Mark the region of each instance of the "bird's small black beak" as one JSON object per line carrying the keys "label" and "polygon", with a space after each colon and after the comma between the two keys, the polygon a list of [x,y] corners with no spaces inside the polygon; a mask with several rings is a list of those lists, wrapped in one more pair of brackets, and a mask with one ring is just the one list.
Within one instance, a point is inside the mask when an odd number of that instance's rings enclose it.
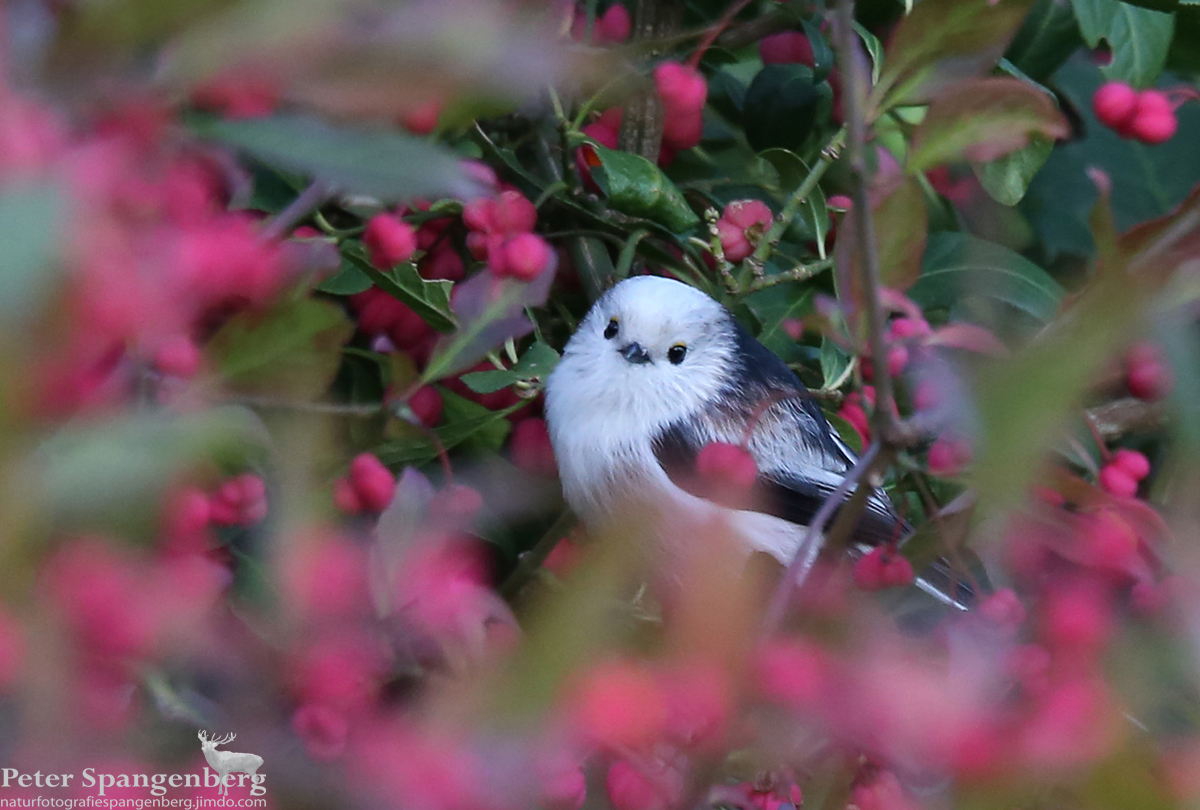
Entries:
{"label": "bird's small black beak", "polygon": [[645,364],[651,362],[650,354],[637,342],[632,342],[619,349],[619,354],[630,363],[635,364]]}

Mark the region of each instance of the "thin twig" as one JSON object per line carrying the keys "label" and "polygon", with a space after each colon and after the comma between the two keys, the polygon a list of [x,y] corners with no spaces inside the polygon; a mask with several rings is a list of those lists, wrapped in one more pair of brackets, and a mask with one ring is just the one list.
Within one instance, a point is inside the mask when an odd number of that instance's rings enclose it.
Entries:
{"label": "thin twig", "polygon": [[826,525],[845,500],[847,495],[872,465],[881,448],[878,442],[874,440],[830,495],[826,498],[809,524],[795,555],[777,586],[765,615],[763,626],[763,636],[770,636],[778,631],[786,615],[794,590],[804,582],[811,570],[822,543],[821,537]]}
{"label": "thin twig", "polygon": [[563,539],[574,524],[576,519],[569,509],[564,511],[531,549],[521,554],[517,566],[499,588],[500,595],[510,601],[516,599],[557,544]]}
{"label": "thin twig", "polygon": [[876,402],[873,417],[873,428],[884,441],[894,443],[899,437],[900,431],[895,417],[893,383],[888,370],[885,334],[885,315],[880,302],[881,273],[872,214],[868,192],[869,176],[866,160],[867,129],[864,102],[868,94],[869,77],[857,46],[857,36],[854,30],[854,0],[838,0],[835,31],[836,51],[843,79],[847,140],[846,148],[859,254],[858,268],[863,295],[870,353],[873,365]]}
{"label": "thin twig", "polygon": [[765,263],[804,204],[827,170],[837,158],[847,131],[843,128],[832,136],[821,152],[820,158],[813,166],[809,173],[788,199],[780,214],[759,243],[750,259],[760,265]]}
{"label": "thin twig", "polygon": [[251,395],[239,395],[227,401],[249,407],[276,410],[290,410],[302,412],[358,417],[371,417],[385,412],[387,406],[383,403],[349,404],[322,402],[309,402]]}
{"label": "thin twig", "polygon": [[694,69],[698,67],[705,53],[718,37],[732,22],[735,18],[752,0],[736,0],[729,7],[715,25],[710,28],[698,44],[694,53],[689,59],[687,64]]}
{"label": "thin twig", "polygon": [[782,283],[806,280],[825,270],[832,268],[834,264],[834,259],[825,259],[805,265],[799,265],[791,270],[773,275],[764,277],[753,282],[746,287],[744,292],[754,292],[772,287]]}
{"label": "thin twig", "polygon": [[265,226],[262,232],[263,237],[269,239],[276,239],[281,238],[312,211],[321,205],[332,196],[332,189],[323,181],[315,180],[296,197]]}

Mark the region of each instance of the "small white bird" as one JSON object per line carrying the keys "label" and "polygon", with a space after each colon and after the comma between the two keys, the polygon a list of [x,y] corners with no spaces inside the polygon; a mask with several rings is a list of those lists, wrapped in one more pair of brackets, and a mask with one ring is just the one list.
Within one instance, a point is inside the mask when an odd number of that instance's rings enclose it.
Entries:
{"label": "small white bird", "polygon": [[[724,306],[684,282],[644,275],[620,282],[595,303],[567,345],[546,387],[546,414],[566,501],[587,525],[605,525],[630,505],[680,509],[702,518],[719,512],[751,551],[763,551],[788,564],[802,542],[808,522],[857,460],[853,452],[837,437],[802,383],[786,364],[743,329]],[[709,499],[694,470],[697,454],[708,442],[744,443],[759,471],[747,506],[738,509]],[[855,543],[872,545],[901,539],[908,529],[882,491],[874,491],[852,535]]]}

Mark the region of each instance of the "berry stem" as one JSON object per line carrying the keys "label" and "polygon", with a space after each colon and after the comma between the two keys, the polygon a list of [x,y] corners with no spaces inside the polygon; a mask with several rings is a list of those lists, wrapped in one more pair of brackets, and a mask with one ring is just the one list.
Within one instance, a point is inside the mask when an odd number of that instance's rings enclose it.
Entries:
{"label": "berry stem", "polygon": [[735,0],[727,9],[719,20],[709,28],[704,37],[699,43],[687,63],[692,69],[697,69],[704,55],[708,49],[732,22],[735,18],[752,0]]}

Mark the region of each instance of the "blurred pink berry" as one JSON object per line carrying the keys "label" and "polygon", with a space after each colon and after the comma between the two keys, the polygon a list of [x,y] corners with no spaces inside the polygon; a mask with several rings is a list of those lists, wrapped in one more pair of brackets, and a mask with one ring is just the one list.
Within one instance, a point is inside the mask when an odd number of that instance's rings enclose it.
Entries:
{"label": "blurred pink berry", "polygon": [[540,799],[539,806],[545,810],[580,810],[586,800],[587,794],[586,778],[582,768],[576,763],[542,768],[543,773],[540,784]]}
{"label": "blurred pink berry", "polygon": [[352,482],[347,478],[338,478],[333,484],[332,494],[335,507],[345,515],[356,515],[364,511],[364,506]]}
{"label": "blurred pink berry", "polygon": [[887,357],[888,371],[890,376],[896,377],[902,374],[907,366],[909,361],[909,351],[905,346],[899,345],[895,345],[888,348]]}
{"label": "blurred pink berry", "polygon": [[1003,588],[989,595],[979,603],[979,613],[996,625],[1008,631],[1013,632],[1024,622],[1026,615],[1026,610],[1020,599],[1011,588]]}
{"label": "blurred pink berry", "polygon": [[899,780],[893,772],[884,770],[878,772],[867,780],[856,783],[852,789],[849,804],[861,810],[919,810],[919,805],[908,796]]}
{"label": "blurred pink berry", "polygon": [[249,526],[261,521],[267,514],[266,486],[262,478],[252,473],[245,473],[225,481],[210,498],[210,515],[213,523],[226,526],[238,525]]}
{"label": "blurred pink berry", "polygon": [[618,44],[625,42],[631,34],[632,22],[630,13],[621,2],[614,2],[596,22],[595,31],[599,44],[609,43]]}
{"label": "blurred pink berry", "polygon": [[532,233],[521,233],[510,238],[503,243],[497,260],[489,250],[489,265],[492,272],[498,276],[511,276],[521,281],[531,282],[547,270],[551,263],[554,254],[548,243],[541,237]]}
{"label": "blurred pink berry", "polygon": [[192,100],[198,107],[220,113],[227,117],[237,119],[248,119],[270,116],[279,105],[282,93],[279,85],[274,79],[261,73],[232,70],[228,70],[208,80],[193,91]]}
{"label": "blurred pink berry", "polygon": [[1048,647],[1056,652],[1090,656],[1096,654],[1107,641],[1112,631],[1112,605],[1097,585],[1084,582],[1062,584],[1045,598],[1045,602],[1040,609],[1040,631]]}
{"label": "blurred pink berry", "polygon": [[803,337],[804,331],[804,320],[795,318],[784,318],[781,323],[784,332],[794,341],[798,341]]}
{"label": "blurred pink berry", "polygon": [[932,330],[929,324],[923,318],[897,317],[888,324],[888,333],[889,339],[898,341],[913,338],[925,337],[931,334]]}
{"label": "blurred pink berry", "polygon": [[928,469],[931,474],[941,476],[957,476],[971,460],[973,453],[970,443],[965,438],[943,435],[934,441],[927,453]]}
{"label": "blurred pink berry", "polygon": [[511,441],[511,457],[514,465],[527,474],[550,477],[557,475],[557,467],[545,419],[532,417],[521,420],[514,428]]}
{"label": "blurred pink berry", "polygon": [[1128,131],[1131,136],[1144,143],[1151,144],[1160,144],[1174,136],[1178,125],[1173,105],[1164,93],[1154,90],[1145,90],[1138,94],[1136,110],[1132,119],[1128,124]]}
{"label": "blurred pink berry", "polygon": [[537,223],[537,212],[532,202],[519,192],[514,190],[505,190],[497,198],[493,209],[492,220],[494,228],[497,232],[508,235],[526,233],[531,232]]}
{"label": "blurred pink berry", "polygon": [[372,453],[362,453],[355,457],[350,464],[349,479],[365,511],[377,514],[385,510],[390,503],[395,492],[396,482],[395,475]]}
{"label": "blurred pink berry", "polygon": [[911,563],[902,555],[893,549],[886,547],[877,547],[855,561],[852,571],[854,582],[861,590],[872,591],[911,584],[914,578],[914,573]]}
{"label": "blurred pink berry", "polygon": [[1166,396],[1174,386],[1170,370],[1156,345],[1147,341],[1133,345],[1126,353],[1124,359],[1127,376],[1127,386],[1134,397],[1149,401],[1156,401]]}
{"label": "blurred pink berry", "polygon": [[444,105],[441,99],[433,98],[407,110],[400,116],[400,123],[408,131],[416,135],[428,135],[436,130]]}
{"label": "blurred pink berry", "polygon": [[472,487],[460,484],[452,484],[435,494],[429,505],[429,512],[432,517],[443,522],[466,524],[472,522],[484,504],[482,495]]}
{"label": "blurred pink berry", "polygon": [[1122,497],[1132,497],[1136,496],[1138,488],[1137,480],[1120,464],[1110,463],[1101,468],[1098,479],[1102,489],[1115,496]]}
{"label": "blurred pink berry", "polygon": [[722,442],[710,442],[701,449],[696,458],[696,472],[706,481],[713,486],[732,491],[747,491],[754,485],[758,475],[757,466],[752,455],[745,449],[739,446]]}
{"label": "blurred pink berry", "polygon": [[179,335],[167,339],[159,347],[154,356],[154,366],[161,373],[186,379],[194,376],[200,366],[201,360],[200,351],[192,340],[185,336]]}
{"label": "blurred pink berry", "polygon": [[19,621],[5,609],[0,608],[0,690],[9,689],[19,677],[25,668],[27,647],[25,630]]}
{"label": "blurred pink berry", "polygon": [[437,389],[429,385],[422,387],[412,394],[407,402],[409,407],[420,424],[428,428],[436,426],[441,418],[443,407],[443,400]]}
{"label": "blurred pink berry", "polygon": [[825,687],[827,666],[824,654],[818,646],[799,640],[776,640],[765,644],[755,658],[755,683],[758,690],[766,697],[796,709],[810,709],[817,705]]}
{"label": "blurred pink berry", "polygon": [[362,239],[368,249],[372,264],[383,271],[409,260],[417,248],[417,234],[410,225],[395,215],[385,213],[374,216],[369,220]]}
{"label": "blurred pink berry", "polygon": [[1093,110],[1097,118],[1102,124],[1119,132],[1131,122],[1134,117],[1138,104],[1138,92],[1123,82],[1107,82],[1097,89],[1093,96]]}
{"label": "blurred pink berry", "polygon": [[682,774],[678,770],[656,763],[639,763],[640,767],[625,759],[619,759],[610,766],[606,778],[606,789],[610,803],[615,810],[669,810],[680,799],[684,787]]}
{"label": "blurred pink berry", "polygon": [[853,202],[851,198],[845,195],[837,194],[829,197],[827,201],[827,206],[836,211],[850,211],[853,207]]}
{"label": "blurred pink berry", "polygon": [[813,50],[810,41],[804,33],[797,31],[786,31],[767,36],[760,40],[758,46],[761,60],[765,64],[803,64],[809,67],[813,67],[815,63]]}
{"label": "blurred pink berry", "polygon": [[211,515],[209,496],[196,487],[188,487],[169,495],[164,512],[163,523],[164,533],[169,536],[178,534],[191,535],[202,531],[208,526]]}
{"label": "blurred pink berry", "polygon": [[1125,448],[1120,448],[1113,452],[1110,463],[1119,466],[1138,482],[1147,477],[1152,469],[1150,463],[1145,455],[1137,451]]}
{"label": "blurred pink berry", "polygon": [[294,733],[303,740],[306,750],[312,759],[323,762],[337,759],[344,752],[348,735],[348,722],[341,712],[324,705],[311,703],[300,707],[292,716],[291,727]]}
{"label": "blurred pink berry", "polygon": [[652,674],[636,664],[620,661],[610,661],[596,665],[587,673],[571,697],[572,716],[578,729],[591,741],[615,750],[635,748],[653,743],[664,732],[668,717],[666,697],[659,683]]}
{"label": "blurred pink berry", "polygon": [[869,443],[870,431],[869,419],[864,409],[858,403],[846,401],[838,411],[838,416],[847,422],[858,434],[861,442],[864,447]]}
{"label": "blurred pink berry", "polygon": [[319,704],[343,711],[360,708],[369,703],[378,688],[384,665],[382,649],[378,641],[364,632],[350,632],[339,630],[321,635],[307,645],[293,660],[286,671],[290,673],[294,692],[300,703]]}
{"label": "blurred pink berry", "polygon": [[694,68],[675,62],[663,62],[654,71],[654,80],[664,107],[664,123],[663,144],[673,150],[685,150],[696,146],[702,138],[703,120],[702,114],[707,96],[707,85],[703,76]]}

